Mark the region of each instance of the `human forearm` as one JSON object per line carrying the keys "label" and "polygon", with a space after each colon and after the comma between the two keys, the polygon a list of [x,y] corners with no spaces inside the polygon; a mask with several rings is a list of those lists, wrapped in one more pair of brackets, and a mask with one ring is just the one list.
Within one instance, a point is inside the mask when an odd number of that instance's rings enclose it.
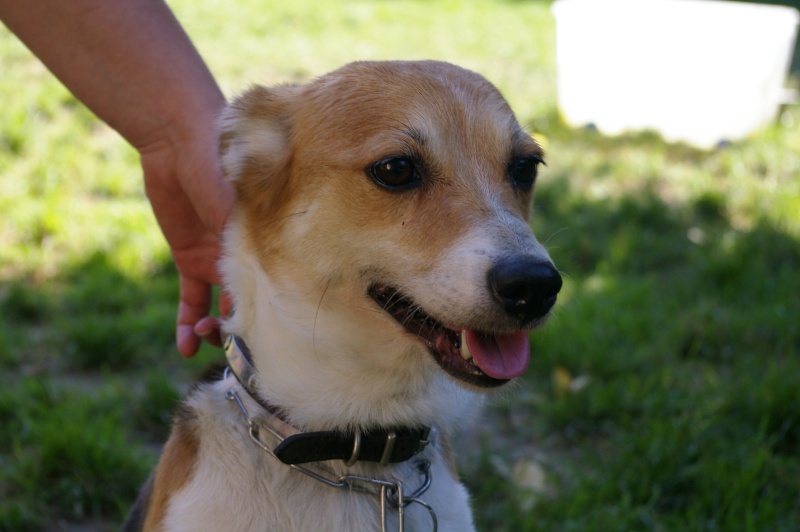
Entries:
{"label": "human forearm", "polygon": [[180,141],[197,133],[195,123],[211,123],[225,100],[209,71],[167,6],[159,0],[0,0],[0,18],[48,67],[77,97],[140,151],[159,149],[155,144]]}
{"label": "human forearm", "polygon": [[0,0],[0,18],[80,100],[131,143],[140,153],[146,192],[180,273],[180,298],[176,329],[178,347],[184,355],[191,356],[199,347],[201,338],[219,344],[219,322],[208,315],[211,303],[211,285],[220,284],[216,264],[220,254],[219,238],[233,203],[233,191],[222,175],[219,164],[216,119],[225,102],[221,92],[201,58],[163,0]]}

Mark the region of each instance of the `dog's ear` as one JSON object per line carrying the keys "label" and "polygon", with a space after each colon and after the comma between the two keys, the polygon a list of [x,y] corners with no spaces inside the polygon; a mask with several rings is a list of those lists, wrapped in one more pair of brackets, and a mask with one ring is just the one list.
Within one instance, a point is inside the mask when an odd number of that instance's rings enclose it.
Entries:
{"label": "dog's ear", "polygon": [[220,139],[220,151],[222,168],[226,176],[232,183],[241,197],[247,197],[256,190],[282,188],[292,158],[290,112],[289,108],[296,86],[287,85],[275,88],[266,88],[262,86],[255,86],[228,105],[221,116]]}

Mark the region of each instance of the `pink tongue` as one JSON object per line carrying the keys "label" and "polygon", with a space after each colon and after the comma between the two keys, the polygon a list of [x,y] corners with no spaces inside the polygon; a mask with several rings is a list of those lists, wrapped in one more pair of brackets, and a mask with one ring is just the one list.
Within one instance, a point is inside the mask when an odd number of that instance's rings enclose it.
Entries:
{"label": "pink tongue", "polygon": [[527,368],[530,360],[530,345],[527,331],[520,331],[509,334],[500,334],[489,336],[480,335],[469,329],[464,330],[467,345],[476,365],[487,375],[493,378],[508,380],[523,374]]}

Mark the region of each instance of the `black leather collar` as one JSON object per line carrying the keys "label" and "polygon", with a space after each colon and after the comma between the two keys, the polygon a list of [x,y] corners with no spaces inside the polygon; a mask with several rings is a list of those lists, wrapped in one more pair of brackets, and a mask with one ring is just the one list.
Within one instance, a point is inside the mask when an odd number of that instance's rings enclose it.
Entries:
{"label": "black leather collar", "polygon": [[[348,465],[352,465],[359,461],[377,462],[382,465],[406,461],[422,451],[429,442],[430,427],[414,428],[396,428],[379,428],[361,433],[332,431],[314,432],[297,432],[286,436],[273,450],[273,454],[286,465],[333,460],[343,460]],[[264,408],[288,425],[280,410],[269,404],[258,395],[256,384],[256,373],[248,347],[240,337],[229,335],[226,340],[224,349],[231,371],[248,394]]]}

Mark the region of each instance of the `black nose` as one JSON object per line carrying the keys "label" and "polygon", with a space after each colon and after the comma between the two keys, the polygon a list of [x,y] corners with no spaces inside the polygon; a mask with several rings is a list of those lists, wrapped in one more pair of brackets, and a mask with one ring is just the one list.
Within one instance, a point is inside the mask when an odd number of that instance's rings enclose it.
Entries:
{"label": "black nose", "polygon": [[500,303],[507,314],[522,324],[526,324],[545,315],[555,303],[563,281],[552,263],[528,256],[512,256],[499,260],[488,273],[488,282],[493,296]]}

